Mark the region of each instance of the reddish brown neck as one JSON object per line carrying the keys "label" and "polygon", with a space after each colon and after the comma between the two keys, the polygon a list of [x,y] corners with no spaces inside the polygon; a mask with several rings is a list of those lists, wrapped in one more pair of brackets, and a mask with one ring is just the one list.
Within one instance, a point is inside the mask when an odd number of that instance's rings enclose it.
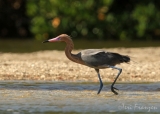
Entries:
{"label": "reddish brown neck", "polygon": [[76,55],[71,53],[72,49],[73,51],[74,45],[72,40],[68,41],[70,40],[64,42],[66,42],[65,52],[65,56],[66,55],[68,59],[74,62],[81,64],[83,64],[83,62],[80,57],[76,56]]}

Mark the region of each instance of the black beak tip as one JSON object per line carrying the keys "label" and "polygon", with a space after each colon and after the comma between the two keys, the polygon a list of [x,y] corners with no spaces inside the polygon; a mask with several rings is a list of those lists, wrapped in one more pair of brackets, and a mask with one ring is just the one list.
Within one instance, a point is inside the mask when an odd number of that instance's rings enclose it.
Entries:
{"label": "black beak tip", "polygon": [[50,41],[47,40],[45,41],[41,42],[43,43],[46,43]]}

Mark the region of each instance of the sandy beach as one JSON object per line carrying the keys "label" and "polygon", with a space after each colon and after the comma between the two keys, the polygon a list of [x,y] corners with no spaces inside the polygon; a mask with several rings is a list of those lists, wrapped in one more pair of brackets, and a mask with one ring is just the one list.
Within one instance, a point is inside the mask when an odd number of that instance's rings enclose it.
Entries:
{"label": "sandy beach", "polygon": [[[86,66],[82,65],[80,65],[69,60],[66,57],[63,51],[58,51],[55,50],[51,51],[41,51],[29,53],[0,53],[0,80],[36,80],[57,81],[81,81],[98,82],[97,74],[96,73],[93,68],[90,68]],[[121,54],[128,55],[131,57],[131,61],[128,65],[124,63],[122,64],[116,66],[119,67],[123,69],[122,73],[117,81],[118,82],[156,82],[160,81],[160,47],[150,47],[146,48],[115,48],[103,49],[112,52],[116,52]],[[100,70],[101,75],[104,82],[112,82],[114,79],[118,71],[108,68],[110,69],[104,69]],[[74,50],[73,53],[77,53],[81,50]]]}

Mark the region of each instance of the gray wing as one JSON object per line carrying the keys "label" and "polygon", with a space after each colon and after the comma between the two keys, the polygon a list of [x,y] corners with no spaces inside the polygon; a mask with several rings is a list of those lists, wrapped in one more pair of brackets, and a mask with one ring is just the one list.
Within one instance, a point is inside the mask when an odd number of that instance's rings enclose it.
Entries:
{"label": "gray wing", "polygon": [[95,49],[87,49],[89,50],[84,50],[77,54],[80,56],[81,56],[81,58],[86,64],[87,65],[91,67],[103,67],[105,65],[114,65],[118,63],[119,63],[119,59],[117,59],[121,56],[118,54],[115,55],[114,53],[107,52],[103,50]]}

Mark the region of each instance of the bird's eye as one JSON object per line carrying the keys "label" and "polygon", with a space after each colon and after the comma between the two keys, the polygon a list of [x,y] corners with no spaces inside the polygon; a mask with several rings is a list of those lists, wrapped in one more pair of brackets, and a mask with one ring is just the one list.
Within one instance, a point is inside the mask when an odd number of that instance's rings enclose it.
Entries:
{"label": "bird's eye", "polygon": [[58,36],[57,40],[59,41],[60,39]]}

